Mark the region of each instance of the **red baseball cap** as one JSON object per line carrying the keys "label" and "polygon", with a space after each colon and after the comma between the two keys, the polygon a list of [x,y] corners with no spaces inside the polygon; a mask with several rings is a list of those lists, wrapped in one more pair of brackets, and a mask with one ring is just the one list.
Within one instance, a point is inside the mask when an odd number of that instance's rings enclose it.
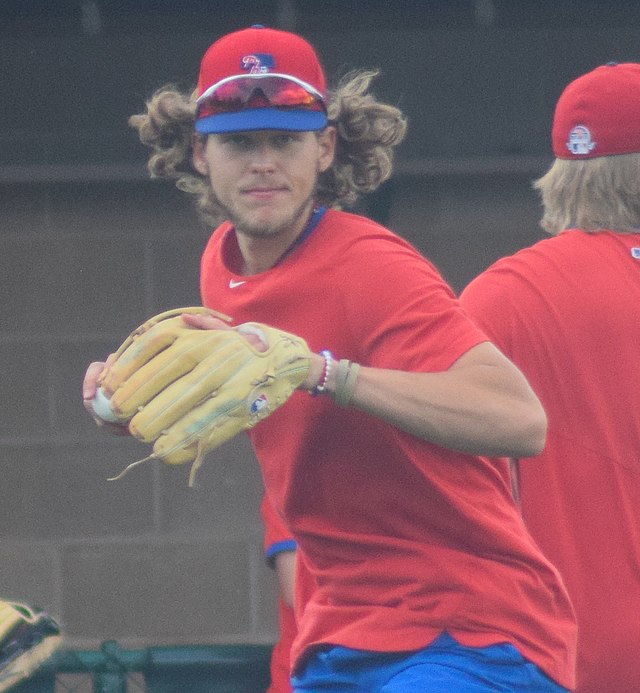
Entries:
{"label": "red baseball cap", "polygon": [[326,79],[322,66],[314,48],[302,37],[289,32],[256,25],[224,36],[212,44],[202,58],[197,89],[198,111],[195,130],[202,133],[217,133],[269,129],[308,131],[319,130],[327,126],[326,103]]}
{"label": "red baseball cap", "polygon": [[553,150],[556,157],[563,159],[582,159],[640,152],[640,64],[612,62],[599,67],[571,82],[562,93],[556,105],[552,133]]}

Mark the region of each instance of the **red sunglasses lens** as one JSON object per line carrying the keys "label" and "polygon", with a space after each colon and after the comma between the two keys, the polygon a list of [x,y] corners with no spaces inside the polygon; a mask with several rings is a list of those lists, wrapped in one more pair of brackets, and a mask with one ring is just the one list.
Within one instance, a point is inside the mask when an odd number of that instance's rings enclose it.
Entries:
{"label": "red sunglasses lens", "polygon": [[235,112],[250,108],[259,108],[270,107],[300,109],[318,111],[326,111],[325,106],[320,97],[311,93],[298,84],[287,79],[272,77],[274,78],[243,78],[230,81],[220,86],[198,106],[198,118],[225,113]]}

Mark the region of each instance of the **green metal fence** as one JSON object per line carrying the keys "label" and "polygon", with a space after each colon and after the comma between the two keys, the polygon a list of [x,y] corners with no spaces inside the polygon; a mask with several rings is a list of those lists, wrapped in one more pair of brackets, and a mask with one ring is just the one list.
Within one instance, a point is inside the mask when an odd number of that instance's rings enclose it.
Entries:
{"label": "green metal fence", "polygon": [[272,646],[254,645],[233,645],[150,647],[145,649],[124,649],[114,641],[105,641],[98,650],[61,650],[35,676],[12,689],[11,693],[133,693],[141,691],[152,693],[264,693],[269,683],[269,665]]}

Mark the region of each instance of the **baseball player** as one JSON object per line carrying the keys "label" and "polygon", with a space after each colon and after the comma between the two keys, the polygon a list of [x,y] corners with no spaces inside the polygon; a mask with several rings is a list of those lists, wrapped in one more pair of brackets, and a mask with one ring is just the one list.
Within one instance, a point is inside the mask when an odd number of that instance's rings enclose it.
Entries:
{"label": "baseball player", "polygon": [[555,161],[547,173],[534,184],[541,194],[544,210],[542,225],[552,236],[493,265],[467,287],[460,300],[494,342],[521,367],[545,405],[550,426],[546,448],[535,460],[522,461],[519,469],[523,515],[536,541],[561,571],[575,607],[579,626],[577,680],[579,693],[621,693],[640,689],[640,478],[638,465],[640,446],[640,409],[638,405],[640,322],[640,63],[603,65],[569,83],[557,102],[552,133]]}
{"label": "baseball player", "polygon": [[[468,318],[435,267],[399,236],[368,219],[338,209],[390,176],[393,150],[405,133],[405,119],[397,108],[379,102],[370,92],[372,72],[351,73],[330,91],[315,49],[298,34],[253,26],[221,37],[203,56],[195,96],[163,88],[131,122],[152,150],[151,173],[176,178],[180,188],[192,194],[205,219],[225,219],[214,231],[201,259],[201,290],[204,304],[227,315],[230,321],[203,314],[183,316],[183,343],[214,345],[199,349],[193,362],[208,361],[191,385],[214,373],[209,400],[200,391],[196,415],[204,443],[190,438],[183,451],[212,447],[216,438],[203,421],[215,421],[214,429],[227,426],[226,410],[245,420],[273,508],[289,527],[312,583],[311,591],[296,590],[297,635],[292,648],[292,689],[297,693],[327,692],[392,693],[411,691],[564,691],[574,686],[575,624],[572,608],[558,573],[529,537],[511,492],[506,456],[525,457],[540,453],[547,433],[545,412],[524,377]],[[87,371],[83,391],[89,410],[99,377],[117,412],[133,390],[128,373],[162,328],[108,367],[97,361]],[[179,379],[158,408],[145,366],[134,380],[146,394],[137,398],[142,421],[131,418],[130,427],[138,436],[181,388]],[[262,344],[253,358],[242,356],[249,338]],[[284,368],[291,390],[272,390]],[[249,381],[257,388],[236,398],[230,393]],[[179,446],[156,445],[156,456],[171,455]],[[266,364],[261,376],[255,377],[255,360]],[[225,363],[236,356],[243,364],[231,369]]]}

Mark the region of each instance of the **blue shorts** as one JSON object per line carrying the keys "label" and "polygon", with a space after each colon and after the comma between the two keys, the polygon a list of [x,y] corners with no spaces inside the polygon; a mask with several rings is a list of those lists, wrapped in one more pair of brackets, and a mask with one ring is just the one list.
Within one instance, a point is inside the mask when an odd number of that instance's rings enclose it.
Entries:
{"label": "blue shorts", "polygon": [[481,648],[464,647],[445,632],[425,649],[416,652],[382,653],[364,651],[335,646],[318,650],[292,680],[294,693],[485,693],[489,692],[566,693],[566,689],[560,686],[543,673],[537,666],[525,660],[514,646],[507,643]]}

